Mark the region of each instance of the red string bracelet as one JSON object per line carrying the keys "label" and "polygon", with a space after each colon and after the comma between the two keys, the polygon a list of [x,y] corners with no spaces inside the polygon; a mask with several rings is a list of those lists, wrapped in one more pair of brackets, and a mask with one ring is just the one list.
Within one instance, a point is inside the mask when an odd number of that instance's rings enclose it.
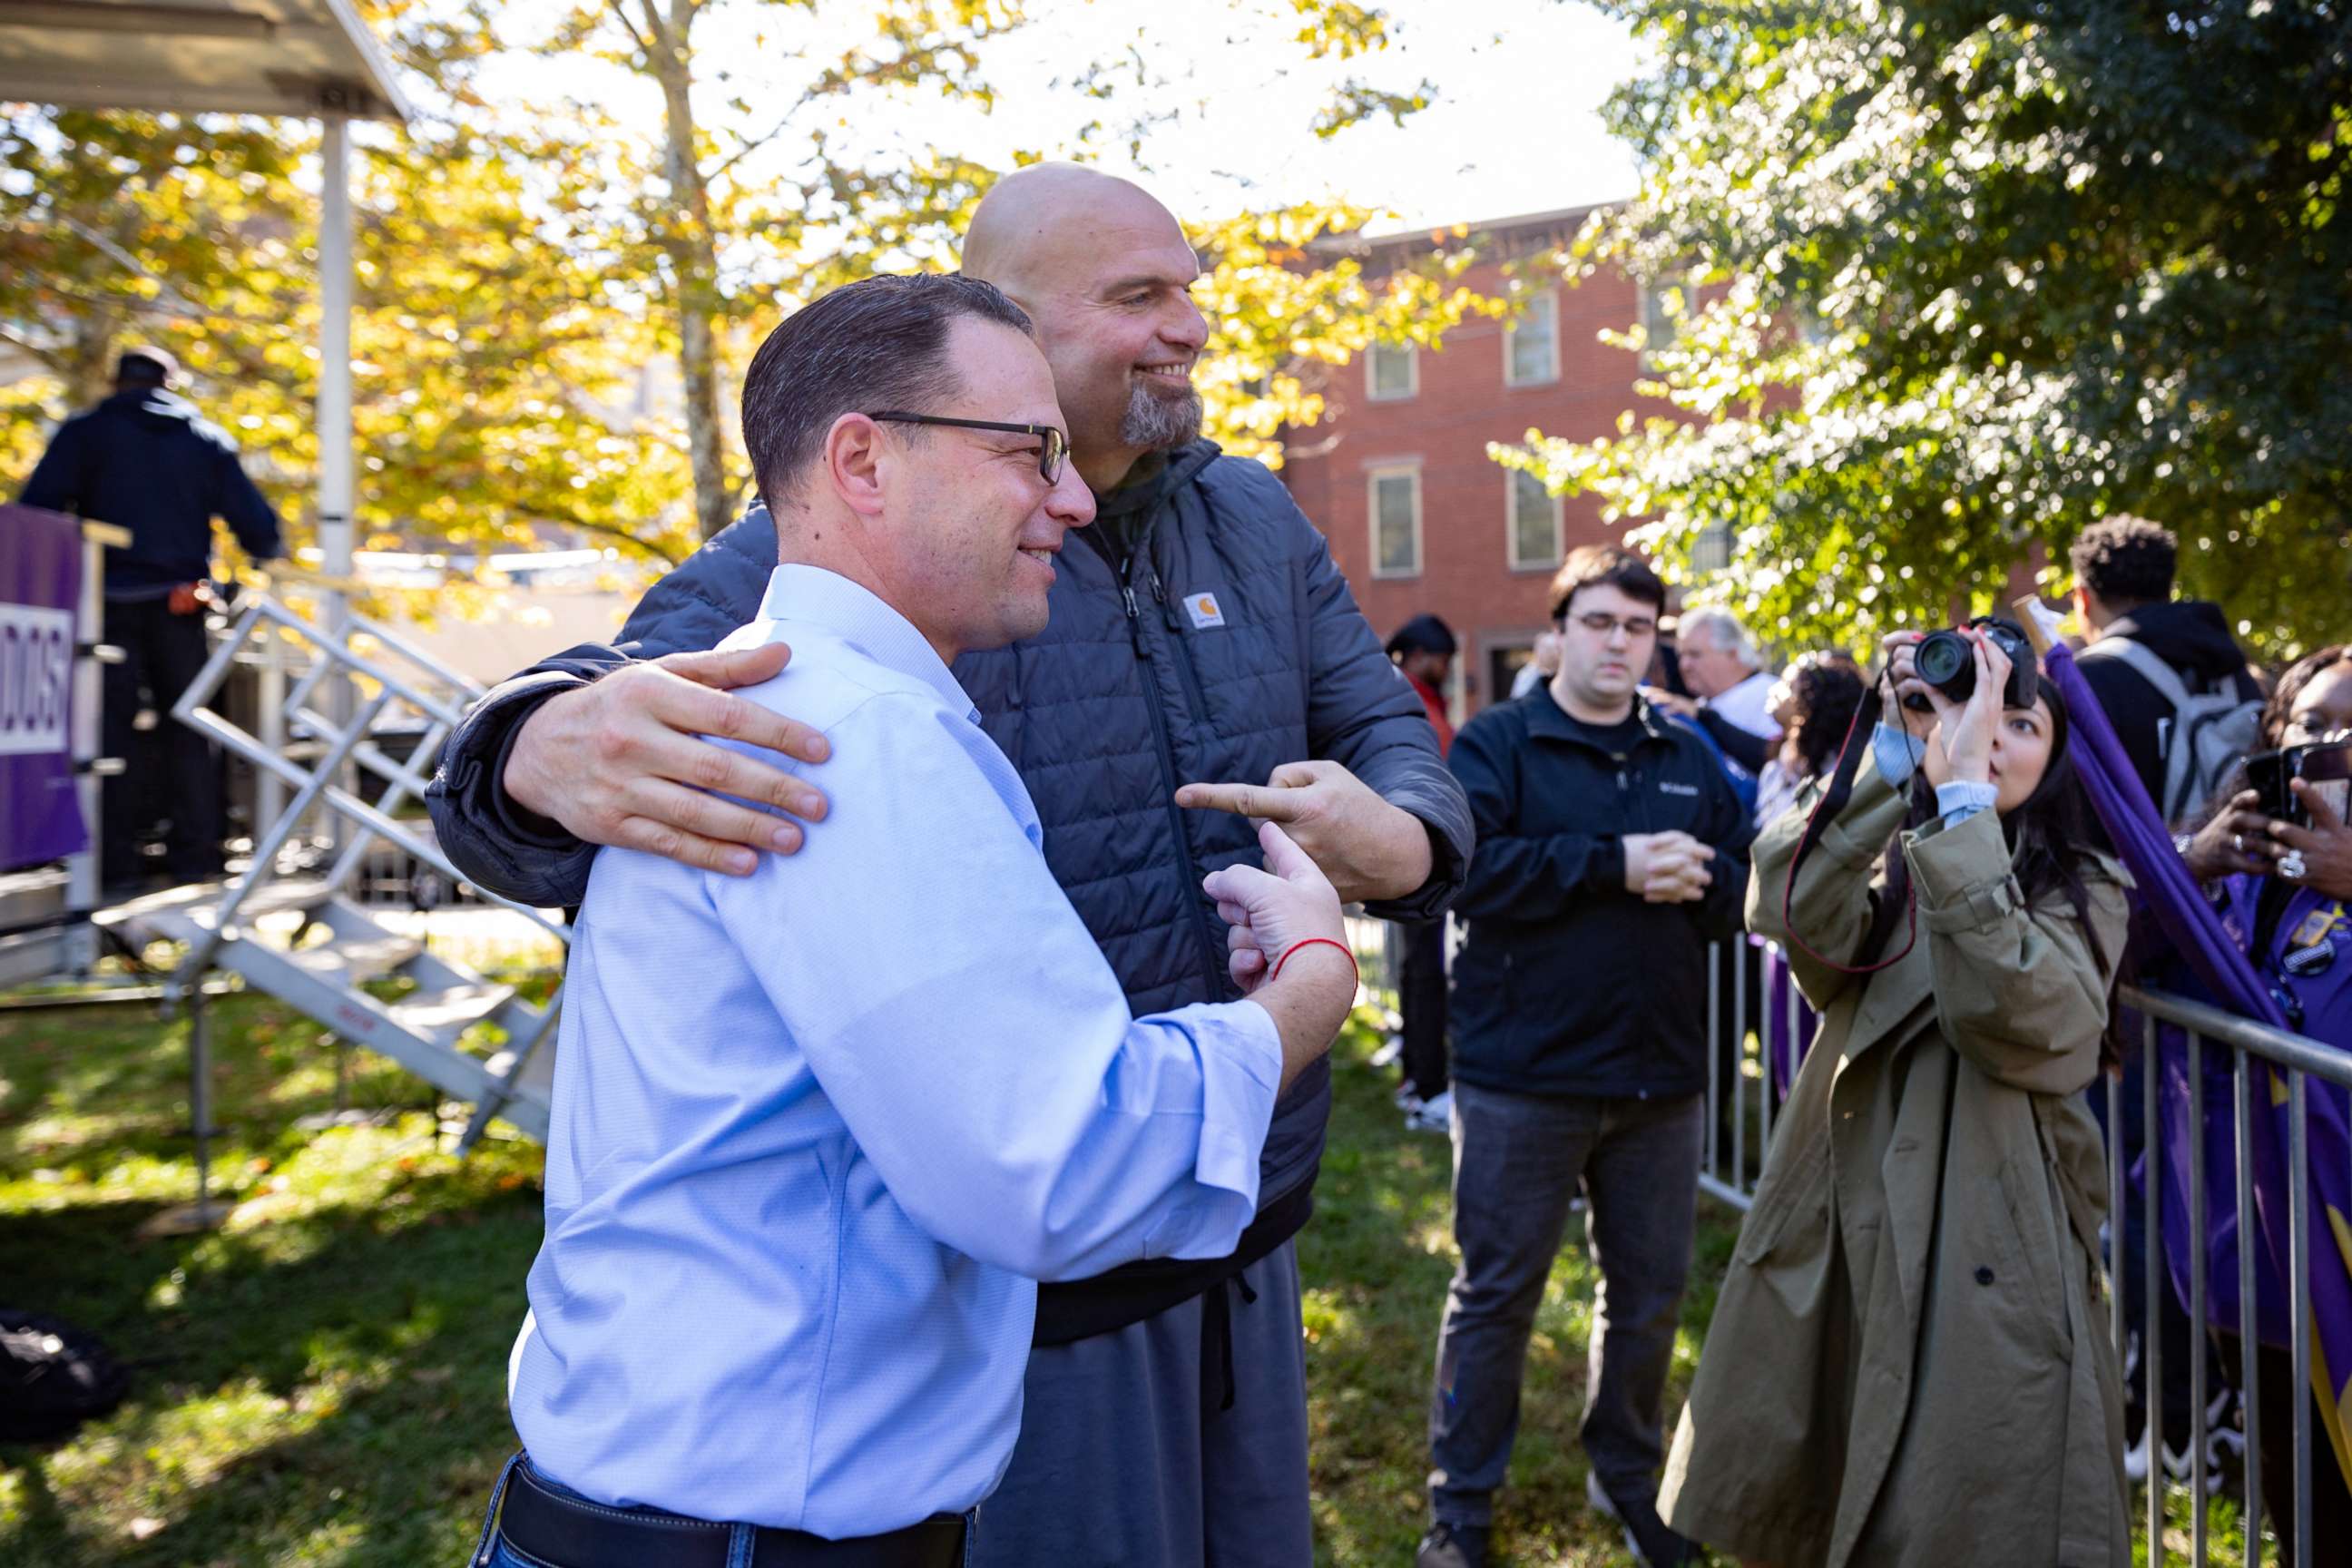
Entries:
{"label": "red string bracelet", "polygon": [[1354,954],[1347,945],[1336,939],[1325,938],[1302,939],[1285,950],[1275,963],[1268,976],[1269,983],[1277,978],[1283,966],[1292,955],[1305,947],[1320,944],[1332,946],[1349,958],[1351,968],[1357,971],[1357,982],[1360,984],[1360,971]]}

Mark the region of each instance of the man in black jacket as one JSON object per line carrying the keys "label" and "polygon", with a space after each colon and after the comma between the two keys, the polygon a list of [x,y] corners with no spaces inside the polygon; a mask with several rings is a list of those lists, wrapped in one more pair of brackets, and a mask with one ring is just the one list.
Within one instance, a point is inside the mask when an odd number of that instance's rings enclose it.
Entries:
{"label": "man in black jacket", "polygon": [[2158,522],[2117,513],[2088,526],[2071,547],[2074,604],[2092,640],[2077,662],[2155,805],[2172,820],[2189,816],[2207,801],[2227,767],[2199,766],[2198,739],[2180,707],[2158,686],[2167,670],[2189,699],[2214,698],[2235,741],[2211,749],[2216,756],[2254,749],[2262,693],[2220,607],[2208,601],[2173,599],[2177,537]]}
{"label": "man in black jacket", "polygon": [[[2116,513],[2089,525],[2071,546],[2074,605],[2091,638],[2076,661],[2154,804],[2175,825],[2193,818],[2233,768],[2228,759],[2258,747],[2262,693],[2220,607],[2208,601],[2173,599],[2178,539],[2159,522]],[[2193,1431],[2192,1356],[2200,1343],[2186,1311],[2169,1290],[2158,1292],[2164,1449],[2160,1460],[2176,1480],[2188,1477]],[[2126,1213],[2123,1279],[2127,1365],[2138,1356],[2147,1326],[2145,1208],[2134,1206]],[[2126,1377],[2126,1471],[2134,1482],[2145,1479],[2153,1462],[2142,1379]],[[2126,1063],[2121,1137],[2125,1164],[2137,1161],[2145,1145],[2139,1059],[2136,1054]],[[2208,1431],[2226,1429],[2228,1377],[2207,1345],[2208,1388],[2217,1391]],[[2161,985],[2173,957],[2150,953],[2135,958],[2145,982]],[[2242,849],[2236,870],[2263,874],[2270,864]],[[2091,1108],[2105,1122],[2106,1095],[2094,1089]]]}
{"label": "man in black jacket", "polygon": [[1580,1184],[1590,1198],[1590,1247],[1599,1273],[1582,1438],[1591,1465],[1588,1498],[1622,1523],[1632,1550],[1647,1564],[1679,1563],[1689,1548],[1660,1521],[1654,1504],[1662,1395],[1691,1254],[1707,1070],[1705,1015],[1708,944],[1738,930],[1753,826],[1704,742],[1647,706],[1635,687],[1650,662],[1665,587],[1641,558],[1608,546],[1574,551],[1553,584],[1553,618],[1565,645],[1559,675],[1526,698],[1483,711],[1461,730],[1449,759],[1470,800],[1477,841],[1457,911],[1468,925],[1454,970],[1455,1234],[1463,1255],[1442,1321],[1431,1417],[1433,1527],[1419,1549],[1419,1568],[1474,1568],[1483,1562],[1493,1492],[1503,1481],[1516,1429],[1526,1344]]}
{"label": "man in black jacket", "polygon": [[[119,357],[114,395],[61,425],[23,490],[22,503],[128,528],[132,544],[106,552],[104,640],[124,651],[124,661],[105,667],[101,741],[106,756],[129,759],[138,741],[132,723],[145,699],[163,719],[162,739],[171,791],[164,872],[175,882],[204,880],[221,870],[218,767],[210,741],[167,715],[206,660],[202,584],[209,579],[213,519],[222,517],[255,560],[271,559],[282,552],[278,516],[245,472],[229,438],[169,388],[177,363],[161,349],[135,348]],[[117,779],[103,792],[100,865],[107,882],[120,888],[136,880],[136,838],[143,828],[129,779]]]}

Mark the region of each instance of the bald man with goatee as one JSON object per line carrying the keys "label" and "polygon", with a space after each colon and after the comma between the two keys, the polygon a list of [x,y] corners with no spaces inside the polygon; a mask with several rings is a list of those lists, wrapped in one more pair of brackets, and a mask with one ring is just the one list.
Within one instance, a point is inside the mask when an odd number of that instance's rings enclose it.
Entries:
{"label": "bald man with goatee", "polygon": [[[1390,920],[1433,920],[1456,892],[1470,853],[1470,816],[1418,700],[1386,657],[1317,532],[1271,471],[1201,438],[1202,403],[1192,379],[1208,329],[1191,296],[1200,264],[1175,217],[1135,184],[1069,164],[1042,164],[1004,177],[982,202],[965,239],[964,270],[996,284],[1032,317],[1097,521],[1057,558],[1045,631],[1001,649],[966,654],[951,668],[1034,801],[1050,867],[1140,1014],[1236,996],[1221,918],[1201,884],[1219,866],[1257,860],[1256,821],[1279,821],[1346,899]],[[1158,1258],[1040,1289],[1020,1436],[1000,1488],[984,1507],[971,1561],[986,1568],[1158,1568],[1311,1562],[1304,1352],[1294,1236],[1308,1216],[1330,1099],[1327,1067],[1304,1073],[1278,1105],[1261,1155],[1258,1211],[1232,1257],[1206,1261]],[[508,681],[483,701],[446,749],[429,801],[443,845],[470,878],[497,893],[542,906],[578,902],[596,845],[626,845],[716,870],[748,873],[761,853],[788,854],[859,801],[824,798],[822,765],[790,775],[707,735],[821,763],[832,742],[729,690],[777,676],[784,649],[706,652],[754,615],[777,550],[773,519],[758,504],[650,591],[625,627],[620,647],[576,647]],[[936,409],[867,410],[923,423]]]}

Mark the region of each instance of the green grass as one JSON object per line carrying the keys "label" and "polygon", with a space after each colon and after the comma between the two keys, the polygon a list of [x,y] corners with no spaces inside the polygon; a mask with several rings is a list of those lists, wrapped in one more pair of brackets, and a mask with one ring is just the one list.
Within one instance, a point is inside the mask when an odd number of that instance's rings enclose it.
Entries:
{"label": "green grass", "polygon": [[131,1009],[0,1016],[0,1277],[7,1297],[92,1328],[134,1369],[133,1394],[120,1411],[57,1447],[0,1448],[0,1561],[17,1568],[271,1563],[455,1564],[471,1543],[464,1516],[479,1506],[511,1441],[503,1409],[503,1365],[540,1228],[539,1151],[527,1144],[491,1143],[463,1163],[436,1151],[435,1119],[416,1079],[355,1055],[350,1103],[380,1113],[378,1123],[299,1132],[296,1119],[334,1108],[335,1064],[316,1026],[265,999],[240,996],[215,1004],[219,1184],[245,1205],[220,1234],[142,1240],[142,1224],[191,1194],[184,1024],[161,1027]]}
{"label": "green grass", "polygon": [[[491,1142],[462,1163],[445,1153],[429,1090],[376,1058],[352,1053],[347,1101],[366,1122],[304,1131],[295,1122],[337,1108],[335,1056],[318,1027],[267,998],[247,995],[215,1003],[218,1184],[240,1205],[230,1226],[207,1237],[142,1237],[142,1224],[191,1194],[184,1023],[162,1026],[134,1007],[0,1016],[0,1296],[94,1329],[134,1368],[132,1394],[121,1410],[58,1446],[0,1447],[0,1563],[15,1568],[185,1568],[253,1564],[405,1568],[460,1563],[512,1436],[504,1411],[504,1366],[540,1231],[540,1151],[526,1142]],[[1363,1065],[1374,1037],[1360,1022],[1340,1041],[1333,1129],[1314,1221],[1302,1237],[1318,1563],[1403,1565],[1423,1524],[1424,1413],[1436,1326],[1452,1266],[1445,1141],[1402,1131],[1385,1076]],[[1520,1564],[1602,1565],[1628,1561],[1581,1500],[1585,1465],[1577,1443],[1592,1282],[1575,1224],[1543,1303],[1528,1365],[1520,1438],[1496,1524],[1498,1557]],[[1679,1407],[1736,1233],[1736,1215],[1706,1202],[1667,1409]],[[2186,1546],[2186,1500],[2176,1500],[2173,1549]]]}
{"label": "green grass", "polygon": [[[1318,1562],[1340,1564],[1407,1564],[1425,1521],[1425,1416],[1438,1322],[1455,1256],[1451,1236],[1450,1149],[1444,1138],[1405,1133],[1389,1099],[1393,1080],[1362,1066],[1373,1036],[1358,1023],[1339,1042],[1332,1131],[1317,1191],[1317,1215],[1301,1237]],[[1629,1563],[1614,1531],[1587,1510],[1582,1498],[1587,1467],[1575,1436],[1581,1414],[1593,1280],[1578,1218],[1553,1269],[1528,1354],[1521,1420],[1507,1489],[1499,1497],[1494,1548],[1504,1562],[1596,1565]],[[1737,1215],[1703,1201],[1696,1261],[1667,1397],[1668,1412],[1679,1409],[1737,1232]]]}

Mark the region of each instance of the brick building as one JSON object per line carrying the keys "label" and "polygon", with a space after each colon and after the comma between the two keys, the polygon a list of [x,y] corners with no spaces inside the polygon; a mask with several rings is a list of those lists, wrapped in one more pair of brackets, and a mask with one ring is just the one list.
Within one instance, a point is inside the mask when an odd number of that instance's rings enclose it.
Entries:
{"label": "brick building", "polygon": [[[1535,481],[1491,460],[1488,442],[1518,443],[1532,427],[1549,437],[1586,438],[1613,432],[1623,411],[1668,412],[1664,405],[1634,395],[1640,355],[1600,342],[1597,333],[1644,321],[1654,344],[1666,328],[1656,291],[1606,273],[1570,288],[1551,268],[1526,267],[1529,283],[1550,279],[1517,321],[1474,320],[1447,333],[1443,351],[1381,348],[1328,374],[1324,420],[1289,437],[1283,475],[1302,509],[1326,535],[1368,618],[1383,637],[1416,613],[1438,614],[1461,639],[1453,703],[1457,719],[1508,693],[1511,678],[1548,621],[1548,584],[1568,549],[1612,537],[1595,498],[1555,499]],[[1526,263],[1570,242],[1591,209],[1583,207],[1469,226],[1480,258],[1464,281],[1482,293],[1503,293],[1510,263]],[[1373,276],[1432,247],[1426,234],[1330,242],[1358,254]]]}

